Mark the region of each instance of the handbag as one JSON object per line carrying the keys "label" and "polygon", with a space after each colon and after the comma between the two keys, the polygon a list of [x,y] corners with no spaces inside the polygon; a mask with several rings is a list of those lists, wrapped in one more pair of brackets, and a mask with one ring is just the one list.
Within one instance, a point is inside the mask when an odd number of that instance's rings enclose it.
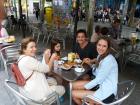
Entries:
{"label": "handbag", "polygon": [[34,70],[31,75],[26,79],[24,77],[20,71],[19,66],[18,68],[18,63],[23,57],[21,59],[16,62],[11,64],[11,70],[13,74],[16,81],[17,85],[22,86],[23,86],[27,83],[25,82],[30,79],[34,72]]}

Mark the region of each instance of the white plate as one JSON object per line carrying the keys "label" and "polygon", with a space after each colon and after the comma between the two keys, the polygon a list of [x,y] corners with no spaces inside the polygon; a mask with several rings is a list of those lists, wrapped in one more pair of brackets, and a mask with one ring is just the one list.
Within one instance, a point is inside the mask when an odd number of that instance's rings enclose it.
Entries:
{"label": "white plate", "polygon": [[83,68],[75,68],[74,70],[77,72],[84,72],[86,70]]}
{"label": "white plate", "polygon": [[62,57],[64,58],[60,58],[65,61],[68,60],[68,57]]}
{"label": "white plate", "polygon": [[58,61],[59,66],[60,65],[64,64],[64,61],[60,60],[61,61]]}
{"label": "white plate", "polygon": [[66,68],[64,65],[61,65],[61,67],[63,70],[67,70],[71,69],[72,66],[68,65],[67,66]]}

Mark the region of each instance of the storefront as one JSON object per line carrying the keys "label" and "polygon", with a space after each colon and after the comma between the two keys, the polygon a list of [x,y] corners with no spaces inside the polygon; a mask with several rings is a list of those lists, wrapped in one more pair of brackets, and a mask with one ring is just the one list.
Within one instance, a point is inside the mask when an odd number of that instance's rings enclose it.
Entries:
{"label": "storefront", "polygon": [[61,27],[66,26],[71,23],[71,17],[70,13],[71,1],[69,0],[53,0],[53,12],[54,24],[55,24],[59,27],[60,27],[63,26]]}

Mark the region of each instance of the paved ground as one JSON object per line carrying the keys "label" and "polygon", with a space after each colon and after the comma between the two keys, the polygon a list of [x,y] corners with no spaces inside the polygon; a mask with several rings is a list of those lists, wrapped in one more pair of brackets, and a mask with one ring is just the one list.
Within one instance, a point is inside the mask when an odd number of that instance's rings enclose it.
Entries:
{"label": "paved ground", "polygon": [[[140,65],[128,64],[126,68],[123,72],[119,73],[119,81],[128,80],[130,79],[135,81],[136,83],[137,84],[135,89],[133,93],[123,104],[124,105],[140,105],[140,99],[139,101],[140,93],[140,73],[139,69]],[[6,89],[4,85],[4,80],[6,77],[5,73],[4,72],[3,67],[0,67],[0,105],[15,105],[15,103],[13,102],[15,102],[14,97],[12,97]],[[124,25],[122,32],[123,37],[129,37],[130,33],[136,30],[134,28],[126,27]],[[16,37],[17,38],[17,42],[20,42],[22,38],[21,33],[20,31],[14,31],[13,33]],[[71,47],[71,42],[68,38],[66,42],[67,43],[66,45],[66,49],[65,51],[69,52]],[[42,52],[46,45],[41,42],[41,39],[39,42],[39,50]],[[81,22],[78,24],[78,28],[86,28],[86,22]],[[68,94],[65,95],[65,101],[61,104],[64,105],[68,105]],[[108,22],[107,24],[105,23],[106,24],[99,23],[95,23],[98,24],[100,24],[102,26],[109,26]],[[31,20],[32,20],[36,21],[34,17],[32,16]],[[139,32],[139,36],[140,38],[140,34]],[[43,45],[44,47],[44,48],[42,47]],[[11,101],[12,99],[13,101]]]}

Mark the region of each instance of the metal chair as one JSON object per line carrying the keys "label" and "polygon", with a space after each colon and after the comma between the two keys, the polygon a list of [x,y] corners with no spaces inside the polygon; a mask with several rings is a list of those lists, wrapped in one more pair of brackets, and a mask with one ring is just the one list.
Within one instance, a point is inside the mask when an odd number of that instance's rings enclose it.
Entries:
{"label": "metal chair", "polygon": [[52,40],[55,36],[56,34],[57,36],[58,32],[56,28],[47,28],[48,33],[47,38],[46,44],[48,45],[50,40]]}
{"label": "metal chair", "polygon": [[32,37],[34,38],[37,37],[36,41],[38,44],[39,39],[42,34],[39,28],[35,27],[33,27]]}
{"label": "metal chair", "polygon": [[[65,41],[66,40],[66,33],[63,32],[63,30],[60,29],[60,30],[56,31],[56,32],[53,32],[53,38],[52,39],[54,38],[58,38],[60,41],[62,43],[64,51],[65,50],[66,42]],[[61,30],[61,31],[60,31]]]}
{"label": "metal chair", "polygon": [[[42,34],[44,35],[43,42],[43,44],[47,36],[47,38],[48,38],[50,34],[49,33],[47,28],[44,24],[42,27]],[[47,39],[47,41],[48,41],[48,40]]]}
{"label": "metal chair", "polygon": [[128,62],[131,63],[138,65],[140,65],[140,48],[137,48],[133,51],[129,52],[125,55],[125,59],[123,67],[125,69],[126,66]]}
{"label": "metal chair", "polygon": [[18,102],[18,105],[52,105],[52,104],[56,105],[60,105],[59,98],[58,94],[55,92],[51,93],[50,95],[46,97],[46,99],[39,101],[34,100],[21,94],[18,89],[19,86],[14,82],[9,80],[5,80],[5,85],[6,87],[17,100],[16,102]]}
{"label": "metal chair", "polygon": [[32,32],[34,27],[32,23],[28,22],[27,23],[27,29],[28,29],[31,34]]}
{"label": "metal chair", "polygon": [[17,60],[19,56],[20,45],[12,45],[5,47],[0,50],[1,57],[3,65],[4,65],[4,69],[8,78],[10,78],[10,74],[8,72],[8,66],[12,63],[16,61],[17,61]]}
{"label": "metal chair", "polygon": [[100,100],[92,95],[86,95],[88,96],[84,97],[83,104],[81,105],[90,105],[87,101],[88,99],[96,101],[98,103],[100,103],[96,105],[119,105],[130,96],[134,89],[136,84],[135,82],[131,80],[126,80],[128,81],[124,81],[118,84],[118,89],[117,94],[114,101],[113,102],[108,104],[104,103]]}

